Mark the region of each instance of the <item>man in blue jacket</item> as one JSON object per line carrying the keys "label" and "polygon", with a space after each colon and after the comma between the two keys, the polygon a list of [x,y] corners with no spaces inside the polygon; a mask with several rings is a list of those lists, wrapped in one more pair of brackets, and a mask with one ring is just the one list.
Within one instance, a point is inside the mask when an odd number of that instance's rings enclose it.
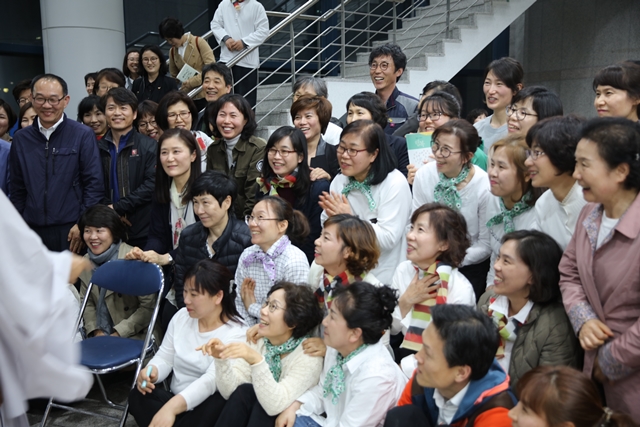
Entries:
{"label": "man in blue jacket", "polygon": [[64,111],[69,102],[67,83],[61,78],[52,74],[43,74],[33,79],[31,87],[34,108],[38,116],[32,125],[17,132],[12,143],[9,162],[11,178],[9,186],[10,199],[27,224],[39,235],[48,249],[55,251],[69,249],[77,253],[82,247],[81,234],[77,226],[77,221],[85,209],[99,203],[104,193],[101,164],[95,137],[91,128],[67,118]]}

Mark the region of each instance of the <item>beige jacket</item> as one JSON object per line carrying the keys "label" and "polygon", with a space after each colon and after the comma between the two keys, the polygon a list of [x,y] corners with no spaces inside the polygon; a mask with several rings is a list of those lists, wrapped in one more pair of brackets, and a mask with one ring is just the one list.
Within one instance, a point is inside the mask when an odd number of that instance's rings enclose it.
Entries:
{"label": "beige jacket", "polygon": [[[156,296],[152,295],[140,296],[140,297],[114,293],[113,291],[107,291],[105,299],[108,309],[114,324],[114,328],[121,337],[140,339],[144,339],[146,331],[152,316],[156,301]],[[94,286],[83,315],[85,329],[88,335],[97,329],[96,323],[97,317],[96,309],[100,290],[99,286]],[[84,300],[93,272],[84,271],[80,276],[81,285],[80,294]],[[119,247],[118,259],[124,259],[125,255],[133,248],[123,242]]]}
{"label": "beige jacket", "polygon": [[[188,43],[184,53],[184,58],[179,54],[177,48],[171,47],[169,54],[169,70],[171,75],[175,78],[186,63],[201,73],[204,65],[215,62],[215,58],[211,48],[205,39],[189,34],[187,42]],[[197,74],[182,84],[181,90],[188,93],[193,89],[202,85],[202,78],[201,74]],[[195,99],[203,98],[204,94],[202,92],[195,97]]]}

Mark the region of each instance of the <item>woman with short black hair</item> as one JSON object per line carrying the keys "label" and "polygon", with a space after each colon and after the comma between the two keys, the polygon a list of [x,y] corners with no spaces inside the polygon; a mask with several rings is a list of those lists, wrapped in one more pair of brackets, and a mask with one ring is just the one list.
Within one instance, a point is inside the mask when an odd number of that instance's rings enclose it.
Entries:
{"label": "woman with short black hair", "polygon": [[167,76],[168,68],[165,57],[159,47],[155,45],[146,45],[140,51],[140,64],[139,68],[140,76],[133,83],[131,90],[136,96],[139,102],[146,100],[150,100],[159,103],[163,96],[169,92],[178,90],[177,84],[174,78]]}
{"label": "woman with short black hair", "polygon": [[85,98],[78,104],[78,110],[77,121],[82,123],[89,127],[93,130],[96,137],[99,140],[105,135],[108,129],[106,118],[103,111],[100,108],[100,97],[96,95],[91,95]]}
{"label": "woman with short black hair", "polygon": [[256,197],[256,201],[267,195],[277,195],[284,198],[296,209],[302,212],[309,221],[310,233],[300,247],[306,255],[310,264],[314,259],[314,240],[320,236],[322,227],[320,219],[322,210],[318,203],[320,195],[324,192],[329,190],[329,181],[322,179],[311,181],[310,177],[311,171],[307,161],[307,143],[304,134],[298,129],[288,126],[283,126],[275,131],[270,137],[266,145],[261,177],[257,180],[259,187]]}
{"label": "woman with short black hair", "polygon": [[317,384],[324,360],[320,357],[307,355],[303,351],[302,342],[310,336],[322,320],[322,312],[312,291],[309,287],[287,282],[277,282],[269,291],[260,311],[261,317],[257,343],[226,343],[219,339],[213,339],[203,346],[203,351],[214,357],[217,374],[216,382],[220,395],[227,401],[219,416],[214,416],[210,423],[216,426],[256,426],[273,425],[278,415],[309,389]]}
{"label": "woman with short black hair", "polygon": [[158,125],[155,117],[158,105],[155,101],[146,100],[138,104],[137,117],[135,123],[135,125],[140,133],[150,137],[158,141],[163,132]]}
{"label": "woman with short black hair", "polygon": [[[98,286],[93,286],[83,317],[85,333],[87,337],[110,335],[128,338],[144,339],[150,321],[155,307],[156,295],[134,296],[112,292]],[[104,205],[95,205],[85,210],[78,223],[79,229],[83,236],[83,240],[88,249],[86,256],[96,268],[111,260],[124,259],[126,255],[132,248],[124,242],[126,238],[126,228],[119,216],[114,210]],[[80,294],[84,299],[91,279],[92,271],[84,271],[79,278],[81,283]]]}
{"label": "woman with short black hair", "polygon": [[385,133],[379,125],[369,120],[357,120],[348,125],[342,132],[340,144],[337,149],[342,173],[333,180],[330,187],[330,193],[324,193],[320,198],[320,204],[324,211],[322,215],[323,219],[343,213],[355,215],[371,222],[376,234],[381,251],[380,263],[373,273],[382,283],[390,283],[396,266],[404,259],[406,250],[404,234],[411,210],[411,193],[406,178],[395,167],[395,160],[386,142]]}
{"label": "woman with short black hair", "polygon": [[571,332],[571,325],[562,305],[559,285],[560,274],[557,267],[562,256],[562,250],[551,236],[535,230],[523,230],[505,234],[495,266],[495,285],[479,299],[478,307],[491,317],[500,334],[501,343],[496,356],[503,369],[509,374],[511,387],[515,386],[522,375],[534,367],[541,365],[563,365],[577,367],[579,363],[579,349],[577,340]]}
{"label": "woman with short black hair", "polygon": [[215,139],[207,150],[207,169],[217,170],[234,177],[238,186],[238,197],[234,204],[234,209],[237,217],[241,218],[250,214],[255,203],[256,181],[260,176],[264,163],[266,141],[254,135],[257,128],[254,111],[249,103],[243,96],[235,94],[226,94],[219,98],[208,111],[209,121],[212,125],[212,133]]}
{"label": "woman with short black hair", "polygon": [[595,93],[594,106],[599,117],[621,117],[638,122],[640,115],[640,64],[632,61],[625,61],[617,64],[608,66],[599,71],[596,75],[593,81],[593,89]]}
{"label": "woman with short black hair", "polygon": [[560,97],[554,92],[543,86],[528,86],[519,91],[512,99],[512,103],[507,107],[508,125],[508,133],[526,136],[529,129],[538,122],[550,117],[559,116],[563,116],[563,106]]}
{"label": "woman with short black hair", "polygon": [[567,247],[576,227],[578,217],[586,202],[583,195],[582,189],[573,175],[575,168],[575,151],[580,138],[581,127],[583,121],[575,116],[549,118],[535,124],[527,133],[526,142],[530,149],[525,162],[533,187],[549,189],[536,201],[535,210],[539,229],[555,239],[563,250]]}

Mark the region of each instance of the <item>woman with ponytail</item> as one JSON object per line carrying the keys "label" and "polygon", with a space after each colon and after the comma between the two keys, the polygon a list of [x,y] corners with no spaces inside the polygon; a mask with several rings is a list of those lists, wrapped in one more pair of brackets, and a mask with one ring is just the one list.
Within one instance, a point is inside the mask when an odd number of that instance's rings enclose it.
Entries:
{"label": "woman with ponytail", "polygon": [[309,225],[302,212],[294,210],[286,200],[277,196],[267,196],[255,205],[251,215],[246,215],[245,220],[250,229],[252,246],[245,249],[239,259],[234,281],[239,288],[236,303],[239,312],[249,327],[257,324],[260,318],[260,311],[269,290],[276,282],[286,281],[298,284],[306,283],[309,271],[309,264],[305,254],[294,244],[300,244],[309,233]]}
{"label": "woman with ponytail", "polygon": [[[179,310],[171,320],[159,351],[140,372],[136,381],[136,388],[129,393],[129,410],[139,426],[146,427],[150,425],[185,426],[210,426],[210,419],[220,406],[214,395],[216,391],[216,368],[211,357],[194,350],[205,340],[214,338],[228,343],[244,341],[245,329],[235,306],[235,292],[233,288],[233,276],[227,268],[217,262],[206,259],[198,262],[186,272],[184,283],[184,300],[186,307]],[[170,390],[157,386],[173,372]]]}
{"label": "woman with ponytail", "polygon": [[322,312],[310,287],[282,281],[275,284],[269,291],[260,311],[260,320],[257,343],[227,343],[223,340],[213,338],[201,349],[215,358],[216,381],[219,392],[214,398],[224,408],[207,421],[216,427],[255,427],[273,425],[277,416],[310,388],[317,384],[322,368],[323,358],[305,354],[301,344],[315,330],[322,320]]}
{"label": "woman with ponytail", "polygon": [[323,319],[324,337],[327,351],[319,383],[294,401],[277,419],[277,425],[291,427],[316,426],[376,426],[382,423],[387,411],[396,405],[407,379],[395,363],[381,341],[382,334],[391,326],[393,311],[397,303],[396,291],[387,286],[376,287],[366,282],[356,282],[346,287],[340,286],[336,289],[329,314]]}
{"label": "woman with ponytail", "polygon": [[540,366],[525,374],[520,381],[516,389],[519,400],[518,404],[508,412],[514,427],[635,427],[636,423],[628,416],[602,405],[599,393],[595,385],[586,375],[572,368],[559,366]]}
{"label": "woman with ponytail", "polygon": [[277,129],[269,138],[266,147],[261,176],[257,180],[259,188],[256,198],[257,201],[268,195],[277,195],[288,201],[294,209],[301,211],[309,221],[310,233],[299,247],[306,255],[310,264],[313,260],[314,254],[314,242],[320,235],[322,228],[320,220],[322,209],[318,203],[320,195],[324,192],[329,190],[329,180],[322,178],[311,181],[311,170],[307,161],[307,144],[304,133],[298,129],[288,126],[284,126]]}

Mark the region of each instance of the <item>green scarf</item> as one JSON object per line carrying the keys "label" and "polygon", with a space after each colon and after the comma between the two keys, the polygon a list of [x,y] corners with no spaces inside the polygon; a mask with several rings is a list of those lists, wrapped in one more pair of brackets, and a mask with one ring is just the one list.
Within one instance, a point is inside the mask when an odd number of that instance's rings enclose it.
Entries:
{"label": "green scarf", "polygon": [[506,209],[502,198],[499,199],[501,212],[490,219],[485,225],[488,227],[504,223],[504,230],[505,234],[515,231],[514,219],[518,216],[526,212],[532,208],[527,202],[532,198],[531,193],[528,192],[516,203],[511,210]]}
{"label": "green scarf", "polygon": [[342,366],[369,346],[367,344],[363,344],[344,358],[338,351],[336,359],[336,364],[330,368],[326,375],[323,387],[323,397],[327,397],[330,393],[333,395],[332,402],[335,406],[338,402],[339,396],[345,391],[345,376],[343,368]]}
{"label": "green scarf", "polygon": [[281,355],[290,353],[302,343],[309,336],[305,336],[300,338],[290,338],[283,344],[276,346],[272,345],[268,339],[264,337],[264,341],[266,353],[264,356],[266,361],[273,376],[276,381],[280,381],[281,371]]}
{"label": "green scarf", "polygon": [[362,183],[353,178],[354,177],[349,177],[349,181],[342,190],[342,194],[346,196],[353,190],[358,190],[366,196],[367,200],[370,211],[374,211],[377,205],[373,197],[370,185],[369,186],[370,178],[368,175]]}
{"label": "green scarf", "polygon": [[434,194],[434,198],[435,202],[442,203],[455,210],[460,212],[462,204],[460,195],[456,187],[459,183],[463,182],[468,176],[470,171],[470,166],[465,164],[457,177],[449,178],[441,172],[439,175],[439,181],[435,187]]}

